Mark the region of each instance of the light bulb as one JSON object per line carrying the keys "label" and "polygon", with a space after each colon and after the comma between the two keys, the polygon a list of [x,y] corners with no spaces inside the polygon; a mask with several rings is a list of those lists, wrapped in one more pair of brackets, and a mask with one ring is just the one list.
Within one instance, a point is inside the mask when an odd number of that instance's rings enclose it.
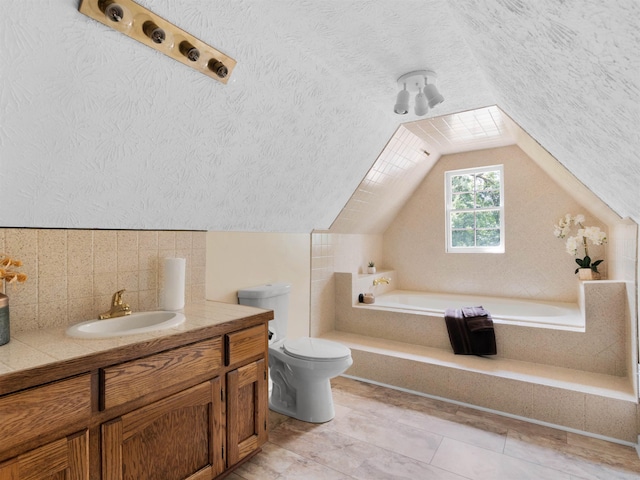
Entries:
{"label": "light bulb", "polygon": [[166,34],[164,30],[157,26],[154,22],[150,21],[146,21],[143,25],[143,31],[154,43],[158,44],[162,44],[166,39]]}
{"label": "light bulb", "polygon": [[432,108],[438,105],[444,101],[444,98],[439,92],[434,84],[426,84],[424,88],[424,93],[427,98],[429,107]]}
{"label": "light bulb", "polygon": [[133,20],[131,14],[127,8],[112,0],[101,0],[98,4],[99,9],[102,11],[107,19],[114,24],[116,24],[118,29],[125,30],[131,27]]}
{"label": "light bulb", "polygon": [[159,27],[155,22],[148,20],[143,23],[142,27],[143,33],[158,47],[153,47],[163,50],[171,50],[174,45],[174,38],[171,32]]}
{"label": "light bulb", "polygon": [[406,88],[406,83],[403,89],[398,94],[396,103],[394,107],[394,113],[403,115],[407,114],[409,110],[409,103],[410,95]]}
{"label": "light bulb", "polygon": [[429,109],[428,105],[427,100],[421,89],[419,89],[415,99],[415,105],[414,110],[415,114],[419,116],[423,116],[427,114]]}
{"label": "light bulb", "polygon": [[210,70],[220,78],[225,78],[228,74],[228,68],[221,62],[213,58],[206,64]]}
{"label": "light bulb", "polygon": [[200,53],[198,49],[186,41],[182,41],[179,46],[179,49],[182,54],[192,62],[196,62],[200,57]]}

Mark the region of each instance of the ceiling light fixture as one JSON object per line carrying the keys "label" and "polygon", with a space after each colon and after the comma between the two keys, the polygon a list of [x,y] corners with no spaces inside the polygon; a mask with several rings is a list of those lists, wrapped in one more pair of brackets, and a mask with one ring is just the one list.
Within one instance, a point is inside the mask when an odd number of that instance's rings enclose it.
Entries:
{"label": "ceiling light fixture", "polygon": [[228,82],[231,73],[236,64],[235,60],[169,22],[132,0],[81,0],[79,11],[87,16],[115,29],[156,50],[224,84]]}
{"label": "ceiling light fixture", "polygon": [[401,115],[407,114],[409,110],[410,91],[416,91],[417,93],[415,98],[414,111],[416,115],[423,116],[427,114],[429,110],[443,102],[444,98],[440,93],[434,83],[429,83],[429,79],[434,80],[438,77],[435,72],[430,70],[417,70],[405,74],[398,78],[397,82],[400,90],[397,96],[394,112]]}

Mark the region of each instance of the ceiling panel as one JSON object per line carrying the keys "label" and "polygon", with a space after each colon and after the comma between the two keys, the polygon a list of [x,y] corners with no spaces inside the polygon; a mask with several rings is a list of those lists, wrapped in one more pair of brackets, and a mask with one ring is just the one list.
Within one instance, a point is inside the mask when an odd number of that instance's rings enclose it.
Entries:
{"label": "ceiling panel", "polygon": [[495,106],[484,108],[450,114],[405,124],[406,128],[430,146],[433,151],[441,155],[510,145],[517,142],[508,127],[509,118]]}

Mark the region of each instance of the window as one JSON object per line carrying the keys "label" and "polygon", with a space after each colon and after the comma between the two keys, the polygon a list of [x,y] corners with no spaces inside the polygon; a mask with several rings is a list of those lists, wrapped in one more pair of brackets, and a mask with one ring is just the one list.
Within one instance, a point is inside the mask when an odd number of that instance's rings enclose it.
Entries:
{"label": "window", "polygon": [[457,253],[504,253],[504,208],[503,165],[475,168],[445,172],[447,245],[447,252]]}

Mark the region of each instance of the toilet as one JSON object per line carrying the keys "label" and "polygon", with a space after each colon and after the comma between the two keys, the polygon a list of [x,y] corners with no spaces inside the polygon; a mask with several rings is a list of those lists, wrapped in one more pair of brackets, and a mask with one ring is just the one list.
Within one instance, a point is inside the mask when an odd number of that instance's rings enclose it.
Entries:
{"label": "toilet", "polygon": [[333,419],[335,413],[331,390],[330,379],[343,373],[353,362],[350,349],[339,343],[322,339],[305,337],[294,339],[286,339],[288,319],[289,298],[291,285],[287,283],[274,283],[238,290],[238,299],[240,304],[257,307],[274,311],[274,319],[268,323],[271,337],[269,341],[269,370],[272,383],[269,396],[269,408],[277,412],[306,422],[323,423]]}

